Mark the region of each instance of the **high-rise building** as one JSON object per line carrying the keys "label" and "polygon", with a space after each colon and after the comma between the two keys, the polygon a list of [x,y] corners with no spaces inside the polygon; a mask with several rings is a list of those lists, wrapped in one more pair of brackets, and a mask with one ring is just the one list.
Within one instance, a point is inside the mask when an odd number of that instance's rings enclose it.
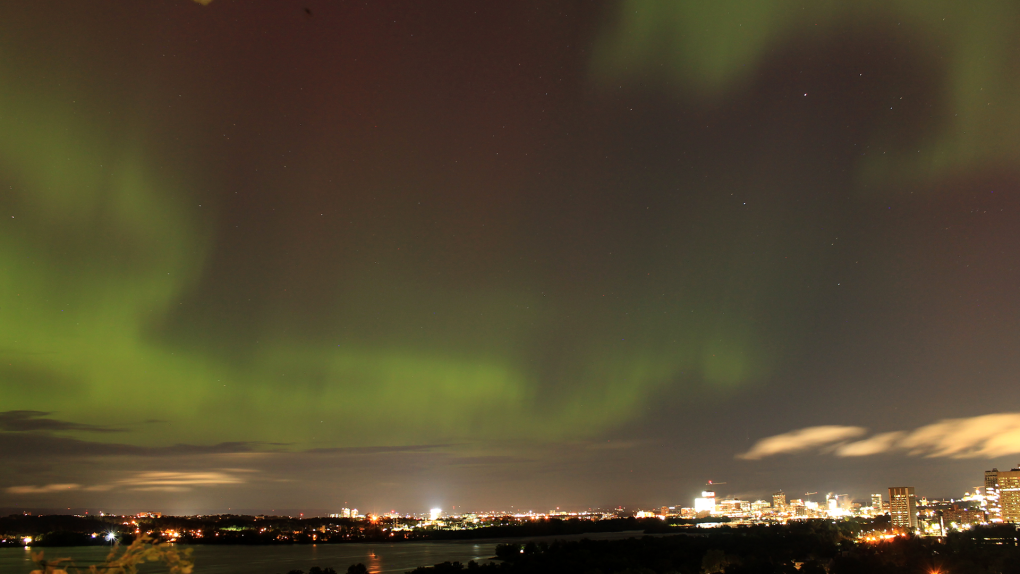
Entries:
{"label": "high-rise building", "polygon": [[871,494],[871,506],[874,513],[878,514],[883,512],[883,498],[881,494]]}
{"label": "high-rise building", "polygon": [[984,485],[986,489],[992,489],[997,488],[997,479],[998,469],[993,466],[993,469],[984,471]]}
{"label": "high-rise building", "polygon": [[1000,502],[1000,493],[998,483],[998,476],[999,472],[997,468],[984,471],[984,489],[985,509],[988,514],[988,520],[991,522],[1002,522],[1002,510]]}
{"label": "high-rise building", "polygon": [[889,487],[889,503],[891,518],[891,525],[895,528],[902,528],[913,529],[917,527],[917,513],[916,498],[914,487]]}
{"label": "high-rise building", "polygon": [[780,511],[785,509],[787,505],[786,498],[786,494],[781,491],[772,494],[772,505],[775,510]]}
{"label": "high-rise building", "polygon": [[1020,466],[1007,471],[997,471],[997,488],[999,495],[999,505],[1001,509],[1001,518],[1004,522],[1013,523],[1020,523]]}

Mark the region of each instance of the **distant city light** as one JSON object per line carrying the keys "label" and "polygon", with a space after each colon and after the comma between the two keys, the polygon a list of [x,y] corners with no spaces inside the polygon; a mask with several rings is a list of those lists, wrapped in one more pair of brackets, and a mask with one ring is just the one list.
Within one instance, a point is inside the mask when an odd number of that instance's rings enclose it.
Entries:
{"label": "distant city light", "polygon": [[430,520],[433,521],[437,520],[440,516],[441,516],[442,512],[441,508],[433,508],[431,509],[430,510]]}

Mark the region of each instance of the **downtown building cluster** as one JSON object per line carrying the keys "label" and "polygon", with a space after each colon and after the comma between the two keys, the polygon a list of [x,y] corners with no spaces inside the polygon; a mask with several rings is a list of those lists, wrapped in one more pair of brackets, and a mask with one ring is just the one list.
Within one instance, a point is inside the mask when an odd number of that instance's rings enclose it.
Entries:
{"label": "downtown building cluster", "polygon": [[[994,468],[984,473],[984,482],[959,498],[945,499],[918,497],[913,486],[892,486],[883,493],[872,493],[865,502],[854,500],[848,494],[829,493],[817,501],[806,498],[820,493],[814,492],[805,493],[803,498],[793,498],[781,491],[774,493],[769,500],[748,500],[719,496],[713,491],[703,491],[691,507],[677,506],[663,506],[650,509],[628,510],[621,507],[570,512],[558,508],[543,512],[501,511],[457,513],[446,513],[438,508],[431,509],[428,514],[402,514],[395,512],[364,517],[370,521],[387,520],[393,524],[393,531],[412,531],[422,529],[451,530],[470,530],[499,525],[525,524],[533,521],[551,519],[569,519],[595,521],[632,517],[640,519],[656,518],[673,522],[694,522],[703,527],[763,523],[772,524],[798,520],[827,519],[833,520],[854,518],[869,519],[888,517],[890,530],[933,536],[942,536],[951,531],[967,529],[980,524],[1010,523],[1020,525],[1020,468],[1003,471]],[[345,508],[343,513],[331,517],[349,517]]]}
{"label": "downtown building cluster", "polygon": [[[734,498],[718,497],[714,491],[703,491],[691,507],[662,507],[658,509],[637,511],[636,517],[678,518],[698,521],[705,526],[786,522],[791,520],[861,518],[867,519],[888,516],[891,529],[941,537],[950,531],[967,529],[976,525],[1004,523],[1020,525],[1020,467],[1005,471],[994,468],[984,473],[984,482],[958,499],[938,500],[917,496],[914,486],[889,486],[887,498],[884,493],[871,494],[867,503],[857,502],[845,494],[827,493],[822,501],[814,501],[803,498],[789,498],[787,493],[780,491],[773,494],[770,501],[761,499],[753,501]],[[814,491],[804,496],[818,495]]]}

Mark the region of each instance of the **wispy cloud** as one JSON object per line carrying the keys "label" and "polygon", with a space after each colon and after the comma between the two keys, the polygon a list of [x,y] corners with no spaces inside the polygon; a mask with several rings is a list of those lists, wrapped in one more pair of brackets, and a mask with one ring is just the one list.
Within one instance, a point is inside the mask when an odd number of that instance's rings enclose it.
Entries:
{"label": "wispy cloud", "polygon": [[866,433],[866,428],[851,426],[825,425],[821,426],[809,427],[770,437],[760,440],[747,452],[737,455],[737,458],[755,460],[780,454],[798,452],[829,445],[857,437]]}
{"label": "wispy cloud", "polygon": [[[816,449],[820,452],[831,452],[840,457],[866,456],[899,451],[915,456],[958,458],[991,458],[1020,453],[1020,413],[1000,413],[964,418],[946,419],[911,430],[880,433],[852,442],[846,442],[851,438],[865,434],[865,429],[858,427],[842,427],[836,426],[810,427],[762,439],[747,452],[736,456],[745,459],[760,459],[768,456]],[[846,429],[847,433],[842,434],[836,429]],[[856,433],[849,433],[849,429],[854,429]]]}
{"label": "wispy cloud", "polygon": [[902,439],[899,446],[908,450],[913,454],[920,454],[932,457],[972,458],[986,457],[991,458],[1020,452],[1020,413],[1002,413],[966,418],[948,419],[919,428]]}
{"label": "wispy cloud", "polygon": [[236,475],[224,472],[143,472],[118,481],[118,485],[129,487],[139,490],[160,490],[171,489],[175,490],[184,489],[195,486],[209,486],[239,484],[247,481]]}
{"label": "wispy cloud", "polygon": [[33,485],[13,486],[6,489],[7,493],[17,495],[48,494],[75,490],[84,490],[90,492],[98,492],[122,489],[137,491],[153,491],[176,492],[188,491],[195,487],[203,487],[241,484],[247,482],[243,475],[253,471],[242,469],[232,469],[228,471],[178,472],[160,471],[139,472],[110,483],[97,484],[85,487],[79,484],[51,484],[40,486]]}
{"label": "wispy cloud", "polygon": [[838,446],[834,451],[837,456],[845,457],[858,456],[867,456],[886,452],[894,448],[895,446],[906,433],[898,431],[877,434],[862,440]]}
{"label": "wispy cloud", "polygon": [[82,487],[77,484],[47,484],[49,485],[38,486],[34,485],[16,486],[9,487],[5,490],[10,494],[22,495],[35,494],[44,494],[74,490],[78,490]]}

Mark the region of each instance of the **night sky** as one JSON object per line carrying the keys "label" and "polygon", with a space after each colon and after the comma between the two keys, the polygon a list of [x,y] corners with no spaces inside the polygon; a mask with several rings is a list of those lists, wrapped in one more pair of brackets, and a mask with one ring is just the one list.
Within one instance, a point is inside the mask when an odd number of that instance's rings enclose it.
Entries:
{"label": "night sky", "polygon": [[33,0],[0,5],[0,507],[168,512],[398,510],[690,505],[709,479],[721,494],[756,498],[775,491],[867,494],[906,483],[925,496],[958,496],[982,482],[982,470],[1014,466],[1020,458],[1020,9],[1016,1],[586,1],[441,2]]}

